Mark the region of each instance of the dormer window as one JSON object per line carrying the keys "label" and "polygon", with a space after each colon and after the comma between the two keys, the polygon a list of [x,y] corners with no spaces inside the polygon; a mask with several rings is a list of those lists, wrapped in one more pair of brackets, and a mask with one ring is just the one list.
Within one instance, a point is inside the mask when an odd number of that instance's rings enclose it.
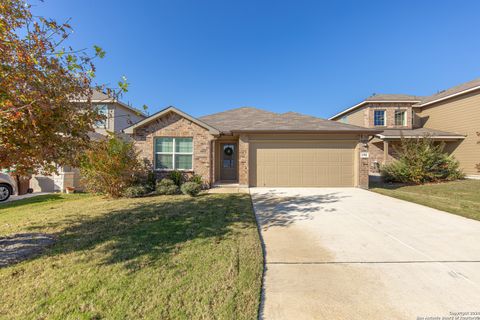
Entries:
{"label": "dormer window", "polygon": [[395,126],[407,126],[407,114],[405,110],[396,110],[395,113]]}
{"label": "dormer window", "polygon": [[385,118],[386,111],[384,110],[375,110],[374,113],[374,126],[385,126],[386,124],[386,116]]}

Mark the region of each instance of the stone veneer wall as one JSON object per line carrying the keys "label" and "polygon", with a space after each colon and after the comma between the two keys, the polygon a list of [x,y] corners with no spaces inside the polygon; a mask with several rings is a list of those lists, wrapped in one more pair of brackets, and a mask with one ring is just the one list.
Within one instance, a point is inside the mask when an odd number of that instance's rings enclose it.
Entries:
{"label": "stone veneer wall", "polygon": [[[132,137],[134,141],[140,157],[147,160],[153,167],[154,155],[154,137],[189,137],[193,138],[193,172],[187,172],[190,174],[194,173],[202,176],[205,183],[209,184],[213,184],[213,174],[211,157],[212,153],[212,141],[214,137],[208,130],[173,112],[169,113],[136,130]],[[161,177],[165,176],[168,172],[162,171],[157,171],[157,175]]]}

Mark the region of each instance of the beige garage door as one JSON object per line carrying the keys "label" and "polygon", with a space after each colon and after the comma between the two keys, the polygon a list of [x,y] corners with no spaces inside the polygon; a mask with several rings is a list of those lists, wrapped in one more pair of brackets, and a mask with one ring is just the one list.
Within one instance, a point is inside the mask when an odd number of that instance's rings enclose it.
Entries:
{"label": "beige garage door", "polygon": [[355,171],[354,158],[356,142],[352,141],[347,142],[343,141],[301,142],[278,142],[252,142],[251,147],[251,172],[250,181],[253,186],[276,186],[295,187],[299,186],[312,187],[321,187],[336,186],[347,187],[354,186],[355,181],[354,177]]}

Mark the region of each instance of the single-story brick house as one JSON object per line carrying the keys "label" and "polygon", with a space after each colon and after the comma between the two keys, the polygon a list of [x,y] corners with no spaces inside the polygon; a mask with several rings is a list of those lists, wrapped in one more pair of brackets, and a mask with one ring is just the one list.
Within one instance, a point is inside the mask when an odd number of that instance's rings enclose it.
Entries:
{"label": "single-story brick house", "polygon": [[175,169],[201,175],[206,183],[210,185],[226,183],[234,183],[240,186],[337,187],[368,187],[368,140],[379,131],[292,112],[280,114],[248,107],[239,108],[197,118],[191,116],[174,107],[169,107],[125,129],[124,132],[130,135],[139,151],[140,156],[150,162],[154,170],[161,176]]}

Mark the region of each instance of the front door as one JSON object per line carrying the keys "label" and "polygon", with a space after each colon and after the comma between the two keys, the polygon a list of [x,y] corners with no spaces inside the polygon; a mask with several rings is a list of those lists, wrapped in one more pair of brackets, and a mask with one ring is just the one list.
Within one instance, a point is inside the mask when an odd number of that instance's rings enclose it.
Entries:
{"label": "front door", "polygon": [[237,181],[237,143],[222,143],[220,146],[220,180],[225,181]]}

